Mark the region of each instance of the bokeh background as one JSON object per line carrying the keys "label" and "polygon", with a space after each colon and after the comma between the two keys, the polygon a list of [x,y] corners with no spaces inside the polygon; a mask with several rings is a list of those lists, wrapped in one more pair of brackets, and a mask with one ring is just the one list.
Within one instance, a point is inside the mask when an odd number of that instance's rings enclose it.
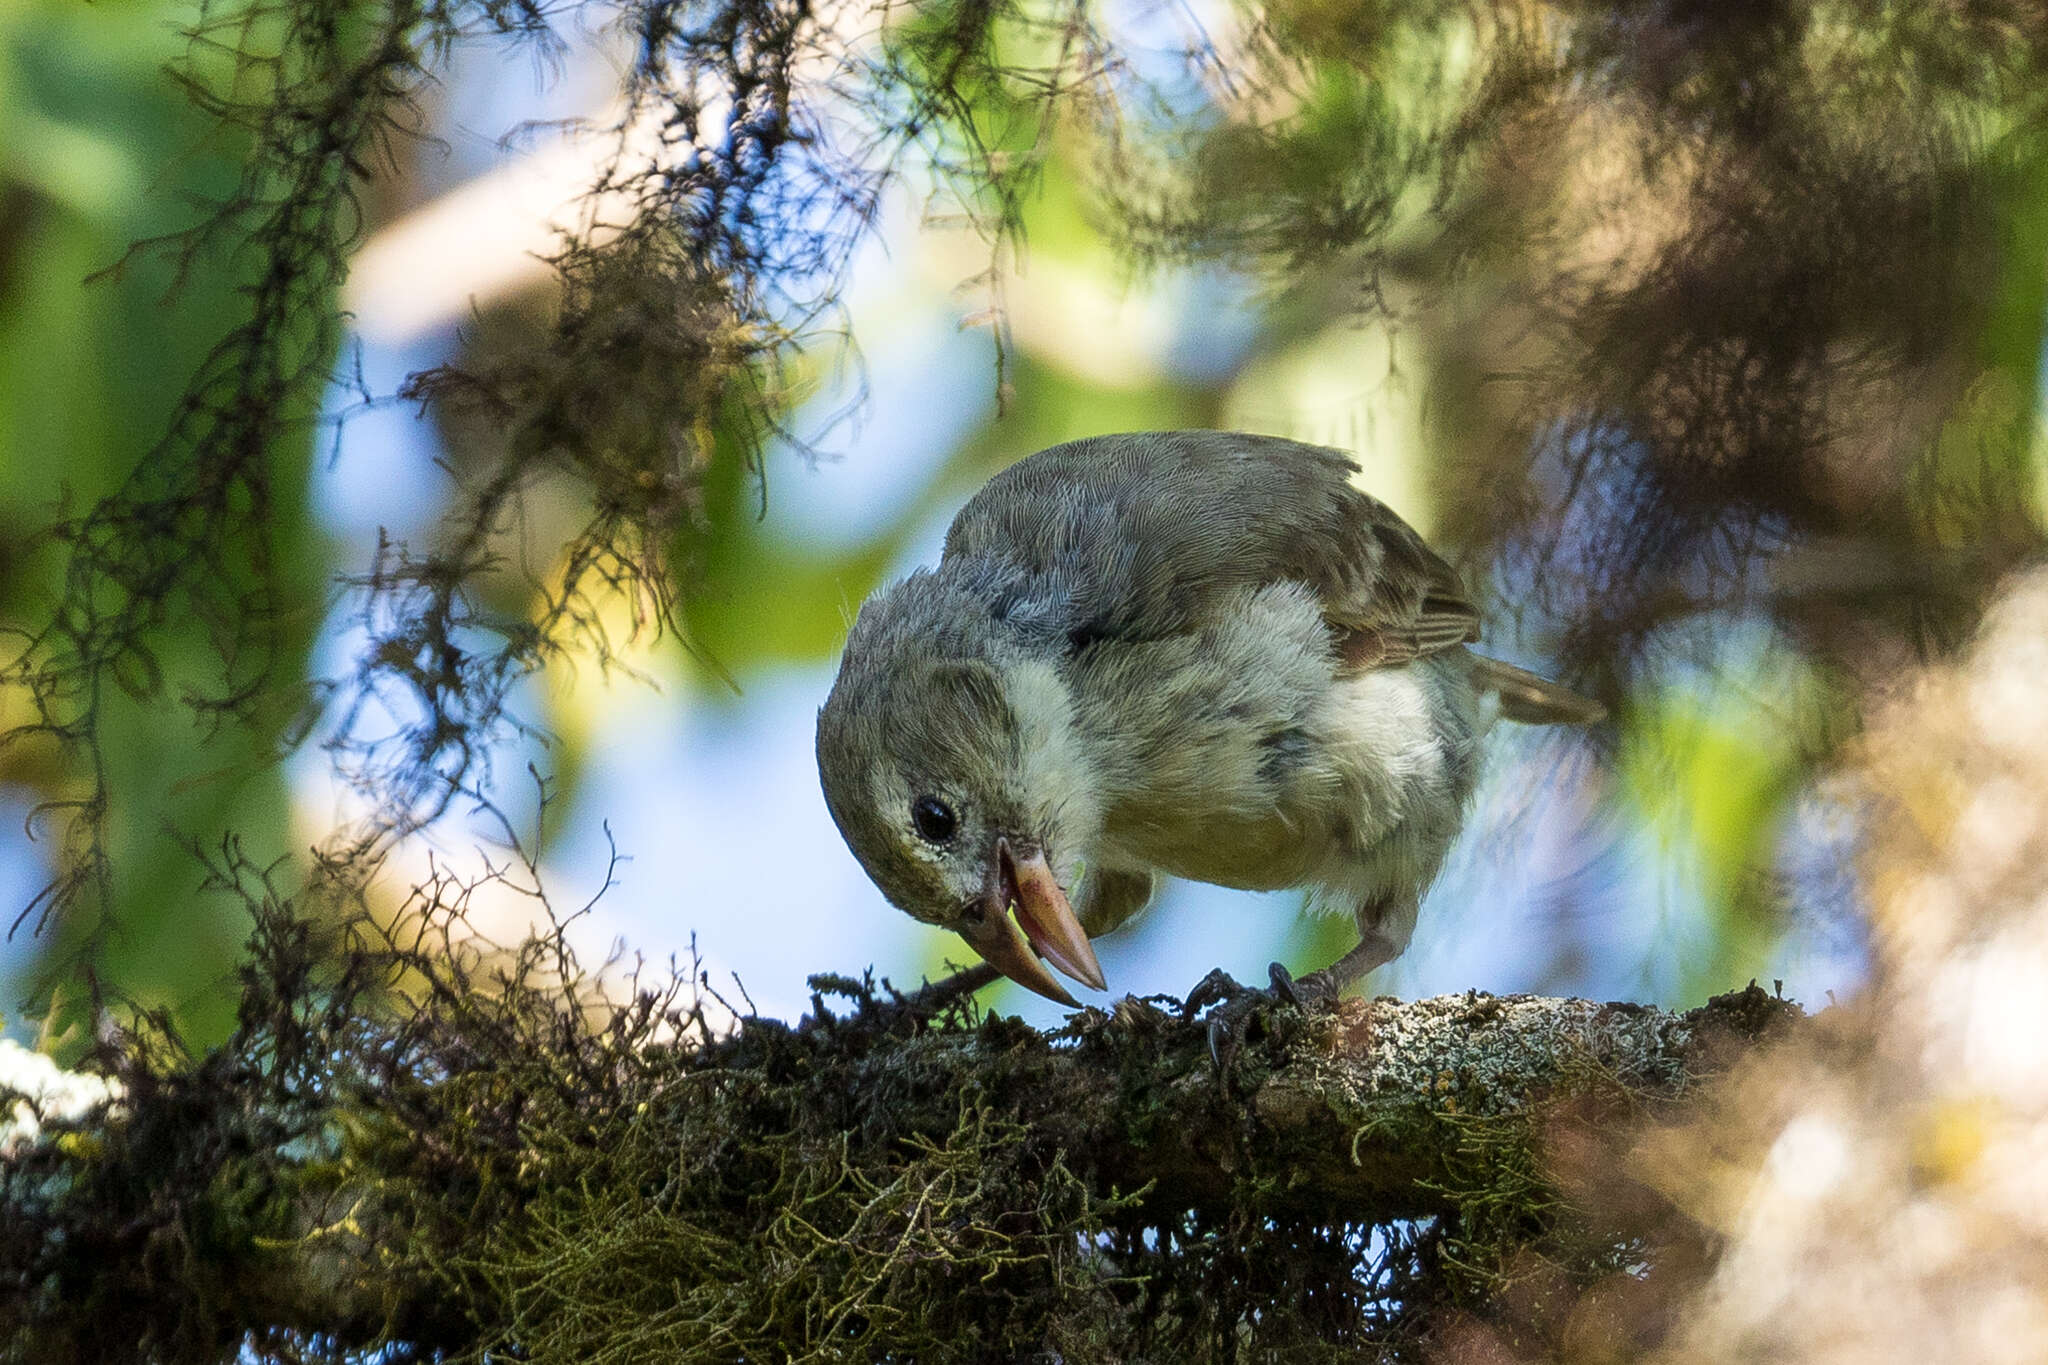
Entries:
{"label": "bokeh background", "polygon": [[[1002,465],[1053,442],[1112,430],[1204,426],[1270,432],[1357,451],[1369,486],[1513,603],[1528,571],[1465,542],[1443,508],[1473,423],[1443,408],[1441,370],[1461,361],[1417,326],[1313,307],[1228,262],[1133,264],[1088,205],[1086,154],[1052,147],[1016,253],[998,253],[913,173],[896,184],[850,272],[844,317],[858,346],[814,342],[786,378],[798,391],[788,438],[771,442],[757,470],[731,460],[709,471],[682,638],[640,636],[615,661],[566,660],[522,688],[516,707],[532,731],[494,755],[492,794],[530,843],[558,906],[592,905],[574,929],[585,955],[703,966],[714,988],[772,1015],[806,1010],[809,972],[869,969],[907,986],[965,951],[885,906],[826,818],[812,763],[812,717],[830,685],[849,613],[876,585],[934,558],[952,512]],[[1413,949],[1371,982],[1374,991],[1531,990],[1682,1004],[1755,978],[1812,1003],[1856,988],[1866,971],[1861,913],[1850,871],[1857,816],[1812,760],[1821,681],[1798,644],[1760,616],[1728,609],[1691,620],[1697,649],[1634,678],[1625,722],[1592,735],[1499,731],[1469,829],[1428,901]],[[33,620],[62,562],[37,535],[60,503],[85,504],[117,484],[161,434],[200,357],[241,307],[231,257],[200,256],[178,282],[157,258],[105,276],[130,242],[187,225],[195,203],[233,183],[240,153],[162,74],[186,50],[176,4],[19,3],[0,9],[0,607],[11,621]],[[363,230],[342,299],[350,325],[317,421],[302,424],[273,515],[294,576],[313,586],[363,571],[381,539],[429,538],[477,461],[464,428],[397,397],[408,376],[541,324],[555,288],[544,258],[610,144],[559,125],[612,117],[624,51],[568,9],[553,56],[508,41],[457,46],[419,106],[420,132],[370,169]],[[231,829],[264,860],[301,853],[355,813],[317,731],[273,764],[274,742],[205,731],[169,699],[111,703],[119,925],[96,951],[101,983],[173,1014],[202,1041],[228,1026],[242,907],[208,891],[192,850]],[[1146,918],[1101,946],[1113,991],[1182,992],[1215,965],[1256,983],[1272,957],[1311,967],[1346,945],[1347,928],[1305,921],[1297,898],[1174,884]],[[30,907],[61,849],[61,821],[34,813],[75,780],[55,751],[29,743],[0,755],[0,907]],[[392,904],[431,867],[481,868],[498,830],[458,808],[396,850],[382,880]],[[7,1028],[30,1033],[45,969],[78,945],[32,911],[0,948]],[[314,589],[298,645],[308,682],[344,673],[366,638],[346,592]],[[1559,667],[1555,621],[1506,609],[1487,647],[1538,670]],[[538,483],[522,509],[534,545],[574,512],[575,490]],[[530,897],[480,895],[472,918],[510,939],[535,912]],[[1170,55],[1170,16],[1133,6],[1125,24]],[[1056,1011],[1006,986],[990,999],[1039,1023]],[[2038,319],[2012,342],[2015,366],[2037,366]]]}
{"label": "bokeh background", "polygon": [[[657,1061],[549,957],[500,1000],[489,951],[462,952],[452,1004],[397,1012],[432,1041],[394,1044],[326,927],[416,929],[420,910],[504,946],[552,918],[608,989],[686,969],[739,1010],[798,1015],[814,971],[919,980],[962,952],[883,905],[824,816],[811,729],[853,607],[877,585],[934,556],[951,512],[1004,464],[1066,437],[1147,427],[1238,427],[1342,446],[1486,597],[1490,649],[1600,697],[1613,719],[1586,733],[1500,731],[1466,832],[1382,992],[1543,990],[1683,1006],[1754,979],[1829,1010],[1670,1105],[1545,1129],[1544,1151],[1486,1163],[1487,1192],[1415,1245],[1416,1278],[1369,1269],[1396,1224],[1316,1226],[1314,1277],[1240,1258],[1305,1230],[1260,1216],[1145,1224],[1161,1257],[1285,1288],[1237,1320],[1240,1349],[1304,1304],[1423,1295],[1431,1359],[2040,1361],[2048,1350],[2048,440],[2048,11],[2020,0],[1530,0],[1456,7],[1427,0],[16,0],[0,5],[0,909],[0,1023],[50,1056],[0,1046],[24,1075],[82,1063],[128,1078],[137,1118],[0,1171],[22,1217],[26,1297],[126,1347],[154,1312],[210,1353],[231,1317],[163,1271],[163,1249],[221,1243],[215,1210],[260,1204],[262,1262],[291,1247],[322,1286],[352,1275],[327,1211],[388,1208],[411,1240],[422,1205],[378,1174],[436,1144],[336,1137],[361,1174],[336,1177],[323,1145],[352,1114],[453,1116],[532,1176],[522,1064],[571,1077],[561,1144],[667,1121],[633,1086],[576,1075],[585,1057]],[[1214,965],[1257,983],[1270,957],[1312,967],[1346,946],[1346,926],[1304,921],[1295,898],[1180,886],[1101,952],[1116,991],[1183,992]],[[317,1181],[316,1210],[257,1195],[281,1171]],[[416,1109],[405,1057],[424,1057],[440,1100]],[[249,969],[250,903],[280,941]],[[531,1223],[464,1248],[496,1265]],[[1489,1113],[1437,1088],[1452,1130]],[[992,1003],[1049,1024],[1049,1004],[1008,992]]]}

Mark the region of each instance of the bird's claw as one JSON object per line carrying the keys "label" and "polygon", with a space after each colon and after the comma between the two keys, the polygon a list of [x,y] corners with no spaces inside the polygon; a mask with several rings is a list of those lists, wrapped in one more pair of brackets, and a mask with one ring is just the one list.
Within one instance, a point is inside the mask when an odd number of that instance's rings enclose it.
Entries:
{"label": "bird's claw", "polygon": [[1183,1022],[1191,1022],[1204,1008],[1223,1002],[1233,1000],[1245,994],[1247,989],[1219,967],[1212,970],[1189,991],[1182,1005],[1181,1018]]}
{"label": "bird's claw", "polygon": [[1249,1032],[1250,1021],[1261,1001],[1262,992],[1248,991],[1245,995],[1225,1006],[1219,1008],[1210,1015],[1207,1028],[1207,1044],[1212,1067],[1219,1081],[1227,1074]]}
{"label": "bird's claw", "polygon": [[1203,1008],[1213,1005],[1207,1019],[1207,1039],[1211,1062],[1220,1080],[1226,1074],[1249,1035],[1253,1023],[1265,1009],[1280,1004],[1299,1006],[1329,999],[1335,994],[1316,972],[1297,980],[1282,963],[1269,964],[1269,987],[1263,990],[1244,987],[1219,969],[1211,972],[1188,994],[1182,1016],[1190,1020]]}
{"label": "bird's claw", "polygon": [[1289,1004],[1299,1006],[1312,996],[1304,993],[1302,986],[1282,963],[1275,961],[1269,964],[1270,993],[1277,998]]}

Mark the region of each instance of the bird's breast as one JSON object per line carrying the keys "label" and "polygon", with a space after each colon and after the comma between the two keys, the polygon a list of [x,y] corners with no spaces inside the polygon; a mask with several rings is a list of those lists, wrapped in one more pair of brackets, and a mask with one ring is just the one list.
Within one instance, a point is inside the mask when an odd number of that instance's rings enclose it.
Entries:
{"label": "bird's breast", "polygon": [[[1131,668],[1123,679],[1128,690],[1103,711],[1119,718],[1120,729],[1103,744],[1113,756],[1101,830],[1101,855],[1121,865],[1149,866],[1177,876],[1243,889],[1270,890],[1326,880],[1333,866],[1371,861],[1389,834],[1416,813],[1461,804],[1465,775],[1448,766],[1437,669],[1425,663],[1339,678],[1319,612],[1307,617],[1281,603],[1248,618],[1246,627],[1257,627],[1258,648],[1233,650],[1234,639],[1200,641],[1201,650],[1173,659],[1178,642],[1159,642],[1145,668]],[[1149,676],[1156,683],[1148,695],[1140,685]],[[1220,657],[1235,667],[1208,667]]]}
{"label": "bird's breast", "polygon": [[1274,584],[1236,594],[1201,630],[1150,640],[1106,642],[1084,653],[1074,670],[1076,711],[1098,760],[1104,795],[1099,852],[1109,858],[1234,887],[1265,889],[1299,883],[1318,860],[1329,836],[1327,812],[1341,784],[1328,738],[1335,662],[1327,627],[1313,593],[1300,584]]}

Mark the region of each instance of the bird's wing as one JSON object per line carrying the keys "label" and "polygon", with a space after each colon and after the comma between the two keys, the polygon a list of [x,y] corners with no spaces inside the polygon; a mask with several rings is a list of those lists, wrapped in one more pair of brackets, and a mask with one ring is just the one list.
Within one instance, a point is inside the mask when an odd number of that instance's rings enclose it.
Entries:
{"label": "bird's wing", "polygon": [[1357,465],[1341,452],[1277,438],[1192,430],[1109,436],[1056,445],[998,474],[959,514],[947,535],[946,562],[966,570],[1000,563],[1012,586],[995,589],[996,609],[1028,612],[1062,604],[1047,626],[1066,630],[1077,646],[1095,638],[1155,638],[1199,628],[1232,589],[1286,581],[1306,582],[1318,593],[1347,667],[1361,669],[1400,663],[1478,639],[1480,619],[1455,571],[1388,507],[1350,484]]}

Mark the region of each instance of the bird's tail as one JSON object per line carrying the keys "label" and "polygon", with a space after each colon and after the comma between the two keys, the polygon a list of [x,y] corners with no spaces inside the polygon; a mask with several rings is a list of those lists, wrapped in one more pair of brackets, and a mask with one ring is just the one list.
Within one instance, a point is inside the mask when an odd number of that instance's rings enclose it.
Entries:
{"label": "bird's tail", "polygon": [[1473,681],[1481,688],[1499,696],[1502,717],[1522,724],[1593,724],[1605,719],[1606,709],[1602,704],[1521,668],[1485,656],[1473,654]]}

